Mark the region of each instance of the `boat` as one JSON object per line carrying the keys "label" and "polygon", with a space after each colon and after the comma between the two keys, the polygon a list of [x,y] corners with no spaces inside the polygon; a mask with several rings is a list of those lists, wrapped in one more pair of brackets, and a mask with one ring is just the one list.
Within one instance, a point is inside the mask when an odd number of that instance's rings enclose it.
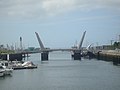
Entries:
{"label": "boat", "polygon": [[27,61],[22,64],[18,63],[20,64],[14,64],[12,68],[15,70],[24,69],[32,69],[37,68],[37,65],[33,64],[33,62],[29,61]]}
{"label": "boat", "polygon": [[3,77],[4,75],[4,70],[0,70],[0,77]]}
{"label": "boat", "polygon": [[1,76],[4,75],[2,76],[7,75],[12,75],[13,69],[12,68],[8,68],[5,66],[1,64],[0,65]]}
{"label": "boat", "polygon": [[0,64],[0,77],[2,77],[6,74],[4,74],[5,70],[3,68],[1,62]]}
{"label": "boat", "polygon": [[23,63],[22,66],[26,69],[33,69],[38,67],[34,64],[33,63],[32,61],[27,61]]}
{"label": "boat", "polygon": [[7,68],[6,66],[2,66],[4,70],[4,74],[7,75],[12,75],[13,69],[11,68]]}

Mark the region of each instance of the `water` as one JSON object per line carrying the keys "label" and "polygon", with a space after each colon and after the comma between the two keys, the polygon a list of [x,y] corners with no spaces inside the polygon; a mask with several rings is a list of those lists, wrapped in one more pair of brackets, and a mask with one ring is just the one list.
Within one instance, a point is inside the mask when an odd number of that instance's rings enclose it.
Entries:
{"label": "water", "polygon": [[82,59],[82,61],[72,60],[71,59],[70,53],[62,52],[63,53],[56,52],[58,53],[50,53],[50,60],[45,62],[41,62],[40,59],[40,54],[34,54],[27,60],[31,60],[35,63],[38,64],[38,68],[37,69],[21,70],[17,70],[13,71],[13,75],[12,76],[8,76],[4,78],[0,78],[0,90],[120,90],[120,66],[113,66],[111,62],[98,61],[94,59],[90,60],[86,59]]}

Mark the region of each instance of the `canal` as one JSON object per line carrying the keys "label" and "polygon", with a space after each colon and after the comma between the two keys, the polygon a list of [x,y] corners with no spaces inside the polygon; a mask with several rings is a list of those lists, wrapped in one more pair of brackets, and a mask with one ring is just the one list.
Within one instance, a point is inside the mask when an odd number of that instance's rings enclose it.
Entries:
{"label": "canal", "polygon": [[13,75],[2,78],[0,76],[0,90],[119,90],[120,88],[120,66],[115,66],[111,63],[113,62],[107,62],[99,60],[100,61],[93,59],[89,60],[87,59],[83,59],[80,61],[71,59],[70,53],[64,52],[58,52],[54,53],[50,53],[50,59],[49,61],[41,62],[40,59],[40,54],[33,54],[26,60],[30,60],[32,61],[39,66],[37,67],[39,68],[35,69],[17,70],[13,71]]}

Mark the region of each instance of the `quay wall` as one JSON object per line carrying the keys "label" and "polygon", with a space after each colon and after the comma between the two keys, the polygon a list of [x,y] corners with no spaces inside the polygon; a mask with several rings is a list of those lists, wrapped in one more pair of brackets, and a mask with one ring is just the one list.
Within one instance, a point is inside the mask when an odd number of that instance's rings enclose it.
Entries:
{"label": "quay wall", "polygon": [[120,50],[101,50],[103,51],[99,51],[96,53],[96,57],[98,60],[111,61],[112,61],[114,65],[116,65],[120,64]]}

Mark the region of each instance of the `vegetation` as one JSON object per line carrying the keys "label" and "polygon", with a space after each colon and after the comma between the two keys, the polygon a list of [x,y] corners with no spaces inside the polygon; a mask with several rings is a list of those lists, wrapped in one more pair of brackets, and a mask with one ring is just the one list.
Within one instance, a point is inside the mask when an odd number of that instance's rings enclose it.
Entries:
{"label": "vegetation", "polygon": [[120,49],[120,42],[114,42],[113,47],[114,45],[114,49],[117,49],[115,48]]}
{"label": "vegetation", "polygon": [[0,50],[0,54],[7,54],[10,53],[8,54],[15,53],[15,51],[11,50]]}

